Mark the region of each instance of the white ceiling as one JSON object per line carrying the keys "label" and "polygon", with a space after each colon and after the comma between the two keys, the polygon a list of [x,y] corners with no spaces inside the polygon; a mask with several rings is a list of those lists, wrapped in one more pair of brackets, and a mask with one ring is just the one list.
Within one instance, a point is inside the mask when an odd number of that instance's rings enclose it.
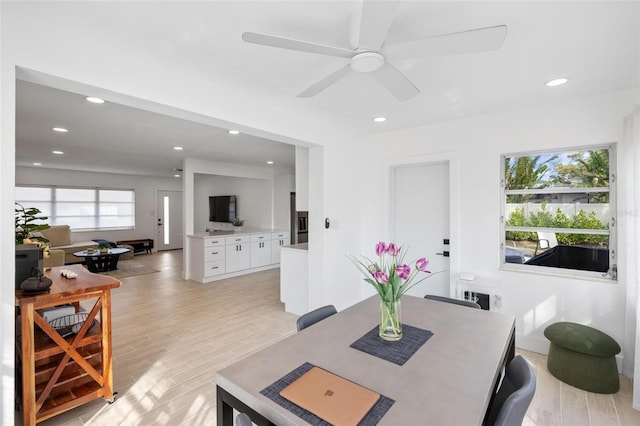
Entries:
{"label": "white ceiling", "polygon": [[[140,53],[157,64],[203,78],[268,101],[284,110],[303,110],[333,120],[362,134],[379,132],[592,95],[640,87],[640,3],[636,1],[618,2],[500,2],[413,1],[401,2],[386,41],[390,43],[503,24],[508,26],[506,41],[498,51],[414,60],[390,61],[420,89],[421,95],[400,103],[367,74],[353,73],[313,98],[299,99],[295,95],[344,65],[349,60],[244,43],[240,36],[246,31],[271,34],[353,49],[357,38],[361,2],[259,1],[214,1],[208,2],[45,2],[32,7],[23,3],[20,8],[38,19],[95,40],[96,46],[106,43]],[[78,96],[29,83],[18,84],[17,141],[17,165],[40,161],[51,167],[78,168],[165,175],[168,169],[179,167],[181,155],[262,166],[267,159],[289,168],[293,163],[292,147],[243,134],[232,139],[223,129],[111,104],[93,105],[78,101]],[[544,86],[545,81],[562,76],[570,78],[569,84],[552,89]],[[50,132],[54,120],[70,127],[69,133],[61,135]],[[68,147],[65,160],[47,154],[61,144]],[[389,118],[384,124],[374,124],[371,119],[381,114]],[[183,154],[168,149],[175,145],[185,146]]]}

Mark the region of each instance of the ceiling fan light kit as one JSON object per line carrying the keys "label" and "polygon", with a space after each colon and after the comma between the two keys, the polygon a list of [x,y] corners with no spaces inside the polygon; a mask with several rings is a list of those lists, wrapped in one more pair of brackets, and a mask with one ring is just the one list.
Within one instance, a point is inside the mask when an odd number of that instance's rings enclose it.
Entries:
{"label": "ceiling fan light kit", "polygon": [[384,65],[385,59],[380,53],[371,51],[367,51],[354,55],[351,59],[350,66],[353,71],[365,73],[379,70]]}
{"label": "ceiling fan light kit", "polygon": [[388,61],[388,55],[397,59],[431,57],[480,52],[498,49],[504,42],[506,35],[506,25],[501,25],[447,34],[420,40],[409,41],[386,46],[385,41],[399,2],[381,1],[363,1],[359,35],[360,46],[356,49],[350,49],[272,35],[244,32],[242,37],[245,42],[267,46],[316,54],[345,58],[350,60],[349,64],[333,72],[300,93],[297,97],[313,97],[346,76],[353,71],[361,73],[369,73],[399,101],[407,100],[419,94],[419,89],[399,70]]}

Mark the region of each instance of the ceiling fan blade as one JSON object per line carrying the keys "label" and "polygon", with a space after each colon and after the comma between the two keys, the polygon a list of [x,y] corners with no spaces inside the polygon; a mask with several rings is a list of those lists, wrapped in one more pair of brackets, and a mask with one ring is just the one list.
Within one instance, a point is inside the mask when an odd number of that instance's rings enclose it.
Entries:
{"label": "ceiling fan blade", "polygon": [[400,101],[405,101],[419,94],[420,92],[400,71],[388,62],[385,62],[384,66],[376,72],[371,73],[380,83]]}
{"label": "ceiling fan blade", "polygon": [[406,59],[430,57],[480,52],[494,50],[498,49],[503,43],[506,37],[507,28],[506,24],[497,26],[475,29],[461,32],[446,34],[425,39],[405,42],[386,46],[385,53],[394,59]]}
{"label": "ceiling fan blade", "polygon": [[386,38],[389,29],[394,19],[398,5],[397,1],[363,1],[362,12],[360,26],[359,45],[359,49],[364,50],[372,50],[376,51],[380,50]]}
{"label": "ceiling fan blade", "polygon": [[273,47],[331,56],[350,58],[354,55],[354,51],[348,49],[292,39],[276,36],[249,32],[245,32],[241,35],[245,42]]}
{"label": "ceiling fan blade", "polygon": [[349,64],[339,69],[316,83],[296,96],[304,98],[308,97],[312,97],[316,95],[328,87],[344,77],[351,72],[351,68]]}

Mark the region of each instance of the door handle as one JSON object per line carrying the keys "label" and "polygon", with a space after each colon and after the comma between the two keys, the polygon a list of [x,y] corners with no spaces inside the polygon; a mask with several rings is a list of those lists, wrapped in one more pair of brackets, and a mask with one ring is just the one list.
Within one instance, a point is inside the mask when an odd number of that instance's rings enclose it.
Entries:
{"label": "door handle", "polygon": [[440,255],[446,257],[450,257],[450,252],[448,251],[442,251],[444,252],[436,253],[436,255]]}

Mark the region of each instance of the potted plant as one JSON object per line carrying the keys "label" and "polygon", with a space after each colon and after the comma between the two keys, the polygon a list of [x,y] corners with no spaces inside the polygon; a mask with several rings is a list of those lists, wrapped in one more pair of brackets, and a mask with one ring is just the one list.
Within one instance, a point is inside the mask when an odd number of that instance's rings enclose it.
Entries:
{"label": "potted plant", "polygon": [[237,231],[244,225],[245,221],[245,220],[240,219],[239,217],[235,217],[232,223]]}
{"label": "potted plant", "polygon": [[106,242],[100,242],[98,246],[99,251],[102,253],[107,253],[110,248],[111,248],[111,244]]}
{"label": "potted plant", "polygon": [[45,245],[50,241],[38,232],[51,228],[47,223],[42,223],[49,218],[42,215],[40,210],[34,207],[26,208],[19,203],[15,203],[15,244],[24,244],[35,243],[41,245]]}

